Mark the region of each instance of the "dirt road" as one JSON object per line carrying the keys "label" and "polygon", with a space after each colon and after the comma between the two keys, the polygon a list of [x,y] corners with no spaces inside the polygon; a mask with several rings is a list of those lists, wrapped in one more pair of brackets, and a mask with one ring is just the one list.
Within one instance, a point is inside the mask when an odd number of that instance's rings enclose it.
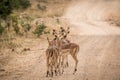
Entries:
{"label": "dirt road", "polygon": [[[56,80],[119,80],[120,78],[120,57],[120,36],[74,36],[73,39],[76,43],[79,43],[80,47],[80,51],[78,55],[79,62],[78,66],[78,70],[76,74],[74,75],[73,76],[74,62],[70,55],[69,58],[69,66],[65,71],[64,75],[60,76],[56,76],[52,78],[47,78],[45,77],[46,73],[46,62],[45,53],[44,51],[46,47],[45,46],[43,50],[42,51],[43,45],[41,47],[40,44],[34,45],[35,47],[31,48],[35,51],[30,51],[25,54],[27,55],[18,55],[20,56],[15,55],[15,57],[9,63],[5,68],[6,70],[5,72],[1,72],[0,79],[1,80],[50,80],[50,79],[54,80],[58,79]],[[45,42],[44,44],[46,44]],[[40,49],[42,50],[39,50]]]}
{"label": "dirt road", "polygon": [[[78,54],[78,59],[79,61],[78,66],[78,70],[76,74],[74,75],[72,74],[74,69],[74,62],[71,56],[69,56],[69,67],[67,68],[66,69],[64,74],[60,76],[55,76],[52,78],[46,78],[46,62],[45,51],[48,45],[46,39],[27,39],[23,40],[23,43],[24,47],[28,47],[32,50],[21,53],[23,54],[19,53],[19,49],[15,52],[11,54],[9,54],[13,56],[8,58],[10,58],[10,61],[8,61],[8,64],[4,65],[3,69],[4,70],[0,69],[0,80],[120,80],[120,28],[113,26],[110,25],[103,21],[89,20],[80,20],[75,17],[67,17],[70,15],[66,14],[68,15],[63,16],[63,18],[68,18],[65,21],[71,29],[71,33],[69,37],[70,40],[80,45],[80,50]],[[2,53],[10,53],[10,50],[9,50]]]}
{"label": "dirt road", "polygon": [[[8,64],[4,67],[5,71],[1,71],[0,80],[57,80],[55,79],[60,80],[120,80],[120,56],[120,36],[118,35],[81,35],[79,32],[77,35],[78,29],[77,25],[76,27],[71,27],[71,28],[74,32],[74,34],[71,34],[70,38],[72,42],[78,43],[80,46],[80,51],[78,55],[79,62],[78,66],[78,70],[76,74],[75,75],[71,74],[73,73],[74,66],[74,62],[71,56],[69,56],[69,66],[70,67],[66,68],[64,75],[60,76],[56,76],[52,78],[47,78],[45,77],[46,73],[46,65],[45,50],[47,47],[47,42],[46,40],[34,39],[34,42],[33,39],[27,39],[23,42],[26,47],[30,46],[31,50],[32,51],[28,51],[21,55],[20,54],[12,53],[13,54],[14,54]],[[85,25],[89,25],[91,24],[87,24]],[[95,31],[96,33],[96,30]]]}

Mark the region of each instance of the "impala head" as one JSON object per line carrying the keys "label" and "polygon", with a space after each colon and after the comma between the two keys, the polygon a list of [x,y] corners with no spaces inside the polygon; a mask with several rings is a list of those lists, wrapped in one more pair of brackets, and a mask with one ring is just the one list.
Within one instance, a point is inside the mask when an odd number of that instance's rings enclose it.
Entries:
{"label": "impala head", "polygon": [[57,33],[55,29],[53,29],[52,34],[54,36],[53,40],[56,40],[57,38]]}
{"label": "impala head", "polygon": [[54,36],[54,40],[59,39],[60,39],[61,35],[57,33],[57,32],[54,28],[52,34]]}
{"label": "impala head", "polygon": [[53,29],[52,35],[57,35],[57,33],[55,29]]}
{"label": "impala head", "polygon": [[49,44],[49,48],[51,46],[56,46],[57,44],[56,45],[57,41],[56,43],[57,39],[57,35],[53,40],[49,40],[48,36],[47,39]]}
{"label": "impala head", "polygon": [[66,36],[70,33],[69,29],[70,30],[69,26],[66,30],[62,27],[60,27],[60,33],[59,33],[61,37],[61,39],[64,39],[68,37]]}
{"label": "impala head", "polygon": [[60,48],[62,44],[60,43],[62,43],[61,40],[62,36],[58,33],[57,32],[56,30],[53,30],[53,34],[54,38],[53,37],[53,42],[55,42],[56,46]]}

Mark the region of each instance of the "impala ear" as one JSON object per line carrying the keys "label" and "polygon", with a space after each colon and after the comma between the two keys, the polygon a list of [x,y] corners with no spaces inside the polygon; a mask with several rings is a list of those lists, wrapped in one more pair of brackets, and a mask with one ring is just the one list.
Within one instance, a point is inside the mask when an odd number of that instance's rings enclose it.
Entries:
{"label": "impala ear", "polygon": [[56,34],[56,30],[54,28],[52,34],[55,35]]}
{"label": "impala ear", "polygon": [[66,32],[69,34],[70,32],[71,31]]}
{"label": "impala ear", "polygon": [[63,37],[66,38],[68,36],[66,35]]}
{"label": "impala ear", "polygon": [[54,36],[57,38],[57,35]]}
{"label": "impala ear", "polygon": [[53,35],[55,36],[54,39],[55,40],[59,37],[57,35]]}
{"label": "impala ear", "polygon": [[63,32],[66,30],[62,27],[60,27],[62,33]]}
{"label": "impala ear", "polygon": [[58,36],[56,35],[53,36],[56,38],[58,38]]}
{"label": "impala ear", "polygon": [[53,29],[53,32],[55,32],[55,29]]}

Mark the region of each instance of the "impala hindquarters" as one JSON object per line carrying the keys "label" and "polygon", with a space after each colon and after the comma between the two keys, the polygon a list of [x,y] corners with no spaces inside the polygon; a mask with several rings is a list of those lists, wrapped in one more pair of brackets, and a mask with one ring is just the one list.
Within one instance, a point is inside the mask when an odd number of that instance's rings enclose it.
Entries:
{"label": "impala hindquarters", "polygon": [[[78,52],[79,52],[79,45],[76,44],[75,43],[69,43],[68,45],[63,45],[61,50],[62,51],[61,54],[63,58],[62,58],[63,60],[62,60],[62,66],[64,70],[64,62],[66,58],[66,62],[65,65],[68,65],[68,56],[70,54],[74,60],[75,62],[75,68],[74,68],[74,73],[73,74],[75,74],[76,71],[77,71],[77,65],[78,65],[78,58],[77,58]],[[63,71],[65,71],[63,70]]]}

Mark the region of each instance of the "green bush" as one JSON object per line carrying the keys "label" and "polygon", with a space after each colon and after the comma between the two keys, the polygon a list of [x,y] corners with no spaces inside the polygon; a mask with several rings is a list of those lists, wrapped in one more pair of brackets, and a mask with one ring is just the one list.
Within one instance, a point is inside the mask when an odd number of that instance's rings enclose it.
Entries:
{"label": "green bush", "polygon": [[43,3],[47,3],[47,0],[36,0],[41,3],[42,2]]}
{"label": "green bush", "polygon": [[20,30],[17,24],[14,24],[13,27],[16,34],[19,34]]}
{"label": "green bush", "polygon": [[31,27],[30,22],[31,24],[32,18],[28,16],[25,16],[23,19],[22,18],[20,23],[25,33],[26,37],[27,37],[29,30],[30,32]]}
{"label": "green bush", "polygon": [[18,21],[18,15],[16,14],[12,14],[10,15],[10,19],[11,19],[13,23],[17,23]]}
{"label": "green bush", "polygon": [[4,19],[12,12],[12,8],[10,4],[10,0],[0,0],[0,16],[3,20]]}
{"label": "green bush", "polygon": [[30,1],[28,0],[0,0],[0,15],[2,19],[6,19],[8,15],[10,15],[14,9],[18,10],[19,9],[25,9],[30,6],[31,6]]}
{"label": "green bush", "polygon": [[27,24],[23,24],[22,26],[25,33],[26,38],[28,34],[28,32],[29,32],[31,28],[30,24],[26,23]]}
{"label": "green bush", "polygon": [[0,35],[2,35],[4,31],[4,26],[3,28],[0,22]]}
{"label": "green bush", "polygon": [[29,31],[30,31],[31,27],[30,24],[24,24],[23,26],[25,34],[26,33]]}
{"label": "green bush", "polygon": [[12,8],[15,9],[25,9],[30,6],[31,6],[30,1],[28,0],[11,0],[10,3]]}
{"label": "green bush", "polygon": [[37,35],[37,37],[38,37],[43,34],[46,28],[47,27],[43,24],[39,24],[41,25],[37,25],[35,30],[34,30],[33,34]]}
{"label": "green bush", "polygon": [[18,15],[14,14],[15,15],[10,15],[10,19],[12,20],[12,25],[14,30],[16,34],[19,34],[20,30],[18,26]]}

